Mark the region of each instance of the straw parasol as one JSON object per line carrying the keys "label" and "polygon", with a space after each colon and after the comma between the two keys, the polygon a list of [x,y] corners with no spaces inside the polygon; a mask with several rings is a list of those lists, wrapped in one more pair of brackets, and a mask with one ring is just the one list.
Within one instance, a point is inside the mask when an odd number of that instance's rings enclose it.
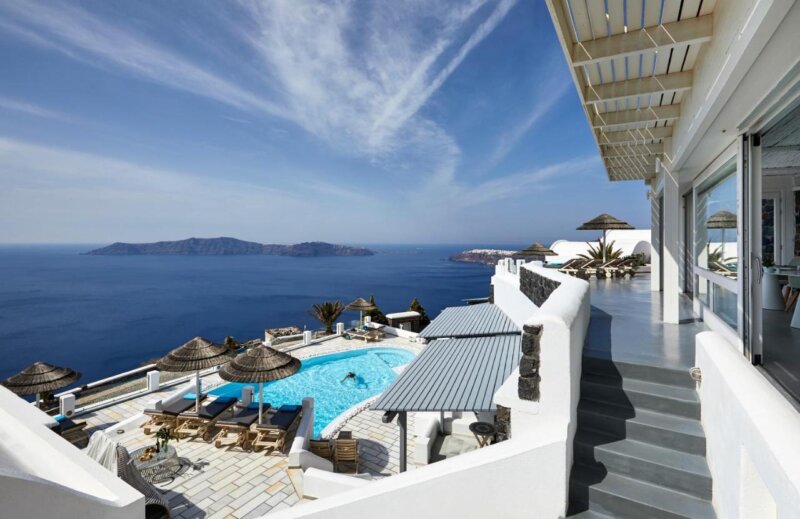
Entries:
{"label": "straw parasol", "polygon": [[722,258],[724,258],[725,236],[725,229],[735,229],[737,226],[737,218],[735,214],[726,210],[720,210],[710,216],[706,223],[706,228],[711,229],[721,229],[721,237],[722,245],[721,243]]}
{"label": "straw parasol", "polygon": [[360,297],[355,300],[346,306],[346,310],[359,311],[360,314],[359,323],[360,325],[363,321],[363,312],[375,309],[376,306],[367,301]]}
{"label": "straw parasol", "polygon": [[525,258],[529,258],[533,260],[537,260],[544,259],[544,257],[557,255],[558,254],[540,243],[536,242],[528,247],[517,252],[514,256]]}
{"label": "straw parasol", "polygon": [[226,381],[244,383],[258,383],[259,407],[258,423],[262,424],[263,406],[263,383],[290,377],[301,368],[301,361],[290,355],[266,346],[256,346],[239,355],[229,363],[222,367],[219,373],[220,377]]}
{"label": "straw parasol", "polygon": [[39,407],[40,394],[44,392],[51,391],[65,387],[75,382],[81,377],[81,373],[75,371],[69,368],[57,367],[47,363],[41,362],[36,362],[31,365],[19,373],[3,381],[2,385],[17,394],[22,396],[36,394],[36,406]]}
{"label": "straw parasol", "polygon": [[173,372],[196,372],[196,412],[199,412],[201,391],[200,374],[201,370],[224,364],[231,360],[231,355],[226,346],[214,343],[202,337],[195,337],[181,346],[171,351],[157,362],[157,370]]}
{"label": "straw parasol", "polygon": [[577,230],[603,230],[602,247],[602,255],[604,264],[606,260],[606,234],[608,230],[625,230],[634,229],[634,227],[629,224],[614,217],[606,213],[604,213],[586,222],[577,228]]}

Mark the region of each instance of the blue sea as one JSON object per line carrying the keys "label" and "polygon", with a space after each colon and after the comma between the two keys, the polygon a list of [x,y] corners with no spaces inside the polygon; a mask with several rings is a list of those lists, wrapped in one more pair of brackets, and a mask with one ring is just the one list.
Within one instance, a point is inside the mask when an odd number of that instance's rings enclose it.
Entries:
{"label": "blue sea", "polygon": [[[264,328],[294,325],[311,329],[321,327],[308,313],[312,304],[337,299],[344,303],[373,294],[384,313],[406,310],[413,297],[418,298],[432,319],[446,306],[463,304],[461,299],[487,296],[493,267],[450,262],[449,255],[478,245],[436,246],[368,246],[378,254],[367,257],[300,258],[272,256],[88,256],[78,254],[98,246],[2,246],[0,254],[0,380],[39,360],[70,367],[83,373],[82,384],[137,367],[198,335],[220,342],[229,334],[240,340],[263,337]],[[358,319],[357,313],[346,313],[342,319]]]}

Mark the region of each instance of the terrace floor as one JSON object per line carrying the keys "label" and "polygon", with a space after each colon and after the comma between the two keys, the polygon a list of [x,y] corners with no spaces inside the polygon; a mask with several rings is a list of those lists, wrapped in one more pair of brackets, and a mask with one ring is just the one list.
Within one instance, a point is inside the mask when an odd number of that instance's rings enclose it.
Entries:
{"label": "terrace floor", "polygon": [[692,310],[691,299],[681,297],[680,316],[681,324],[667,324],[662,321],[662,293],[650,291],[650,277],[639,275],[631,279],[591,279],[591,321],[584,351],[586,355],[681,369],[693,367],[695,359],[695,334],[707,330],[703,323],[698,321]]}
{"label": "terrace floor", "polygon": [[[263,452],[244,452],[238,449],[216,448],[213,444],[198,440],[182,440],[175,444],[183,467],[173,479],[156,485],[170,502],[172,516],[176,518],[253,518],[303,502],[296,491],[289,476],[286,453],[267,455]],[[359,438],[360,473],[367,473],[376,478],[388,476],[398,472],[399,456],[399,436],[396,424],[382,424],[380,412],[363,411],[347,419],[341,430],[351,431],[354,438]],[[162,398],[177,389],[173,387],[78,416],[77,420],[86,420],[88,433],[111,428],[120,421],[137,415],[154,400]],[[399,346],[417,349],[422,345],[393,337],[387,340],[368,344],[339,338],[293,351],[293,355],[304,358],[353,348]],[[155,440],[138,429],[118,436],[110,431],[110,436],[130,450],[152,444]],[[204,391],[223,382],[215,373],[203,378]],[[413,431],[413,414],[409,414],[409,430]],[[413,453],[413,436],[409,435],[409,448]],[[286,442],[288,451],[291,441],[290,437]]]}

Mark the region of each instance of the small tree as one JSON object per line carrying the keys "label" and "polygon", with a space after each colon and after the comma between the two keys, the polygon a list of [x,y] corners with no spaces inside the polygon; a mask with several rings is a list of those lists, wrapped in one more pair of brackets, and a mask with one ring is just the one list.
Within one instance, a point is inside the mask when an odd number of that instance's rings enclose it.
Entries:
{"label": "small tree", "polygon": [[344,311],[344,307],[340,301],[326,301],[322,303],[313,305],[309,313],[313,317],[324,325],[326,333],[333,333],[333,325],[343,312]]}
{"label": "small tree", "polygon": [[407,311],[414,311],[420,314],[420,324],[423,328],[431,322],[425,311],[425,310],[416,297],[412,301]]}
{"label": "small tree", "polygon": [[374,295],[371,295],[369,301],[374,307],[374,309],[365,312],[364,315],[366,316],[370,316],[372,322],[387,325],[388,321],[383,313],[377,305],[375,301]]}

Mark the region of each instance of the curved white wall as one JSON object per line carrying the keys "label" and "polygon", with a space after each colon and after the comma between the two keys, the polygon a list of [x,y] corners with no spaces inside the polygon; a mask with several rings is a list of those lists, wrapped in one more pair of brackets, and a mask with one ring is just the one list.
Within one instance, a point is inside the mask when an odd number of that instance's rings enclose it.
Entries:
{"label": "curved white wall", "polygon": [[[649,262],[651,250],[651,229],[641,230],[635,229],[633,230],[612,230],[607,233],[608,243],[614,242],[614,247],[621,249],[624,256],[643,253]],[[588,241],[595,243],[602,232],[598,230],[596,235],[592,236],[587,232],[587,241],[579,241],[557,240],[549,248],[558,254],[547,258],[549,263],[563,263],[588,252],[589,246]]]}

